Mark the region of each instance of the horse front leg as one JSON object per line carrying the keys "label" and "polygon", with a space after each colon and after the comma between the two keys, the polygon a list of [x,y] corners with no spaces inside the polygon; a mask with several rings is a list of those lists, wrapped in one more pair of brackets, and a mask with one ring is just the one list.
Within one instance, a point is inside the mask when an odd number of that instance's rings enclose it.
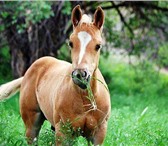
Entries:
{"label": "horse front leg", "polygon": [[62,141],[64,138],[64,136],[61,131],[61,127],[60,122],[55,125],[56,139],[56,146],[62,146]]}
{"label": "horse front leg", "polygon": [[96,146],[97,145],[102,145],[103,142],[106,135],[107,127],[107,121],[106,121],[102,123],[95,132],[93,140],[93,144]]}

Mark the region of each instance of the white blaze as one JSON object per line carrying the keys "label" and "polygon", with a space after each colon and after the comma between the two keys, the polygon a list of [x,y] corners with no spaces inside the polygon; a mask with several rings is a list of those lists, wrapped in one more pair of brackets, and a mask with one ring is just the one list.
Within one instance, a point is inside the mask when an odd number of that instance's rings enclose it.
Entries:
{"label": "white blaze", "polygon": [[78,37],[80,41],[81,46],[80,49],[79,57],[78,64],[80,64],[82,60],[85,53],[86,48],[88,44],[91,40],[91,35],[88,33],[84,31],[82,31],[78,33]]}

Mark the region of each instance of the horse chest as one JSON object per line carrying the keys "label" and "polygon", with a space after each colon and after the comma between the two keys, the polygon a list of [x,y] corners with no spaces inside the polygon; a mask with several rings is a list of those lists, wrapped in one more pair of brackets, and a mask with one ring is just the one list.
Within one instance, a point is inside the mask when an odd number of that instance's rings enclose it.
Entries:
{"label": "horse chest", "polygon": [[65,122],[70,120],[72,122],[72,126],[78,128],[80,127],[81,128],[84,130],[86,129],[93,130],[97,127],[98,127],[99,119],[100,121],[98,111],[93,111],[91,110],[90,112],[90,107],[89,105],[88,107],[89,103],[85,105],[82,104],[84,103],[73,102],[69,102],[69,104],[64,104],[66,103],[62,104],[62,105],[60,109],[61,109],[61,117],[60,115],[61,119],[65,124]]}
{"label": "horse chest", "polygon": [[[68,121],[71,121],[73,127],[79,128],[79,127],[85,131],[89,130],[90,131],[94,131],[99,125],[100,122],[101,124],[102,117],[102,113],[97,110],[93,110],[92,108],[93,108],[91,103],[85,96],[88,94],[76,94],[76,92],[72,92],[65,91],[67,92],[60,92],[65,94],[63,95],[61,99],[60,97],[59,107],[57,112],[59,115],[60,119],[56,120],[58,121],[62,120],[65,124],[67,120]],[[100,109],[99,103],[97,103],[97,107],[98,105]],[[58,105],[58,102],[57,103]]]}

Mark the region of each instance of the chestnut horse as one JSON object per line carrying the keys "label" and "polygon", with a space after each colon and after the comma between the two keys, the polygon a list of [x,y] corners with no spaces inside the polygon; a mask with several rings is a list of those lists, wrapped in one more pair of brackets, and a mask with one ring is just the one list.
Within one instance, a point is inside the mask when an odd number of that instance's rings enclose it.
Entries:
{"label": "chestnut horse", "polygon": [[[95,12],[93,22],[92,22],[90,17],[85,14],[83,15],[79,5],[73,9],[71,18],[73,26],[73,32],[70,36],[70,40],[69,44],[71,51],[72,64],[50,57],[44,57],[39,59],[32,64],[23,77],[12,81],[1,86],[0,91],[0,99],[4,99],[8,97],[12,94],[20,90],[20,112],[26,128],[26,136],[30,145],[37,137],[44,121],[47,119],[55,129],[56,133],[56,137],[62,137],[66,136],[61,132],[61,123],[65,124],[67,120],[69,120],[74,130],[80,128],[84,137],[95,145],[101,145],[105,137],[107,126],[107,121],[109,117],[111,109],[110,100],[110,96],[103,77],[98,67],[101,44],[102,44],[102,39],[101,35],[104,22],[104,13],[100,6]],[[56,141],[56,145],[62,145],[58,138]],[[88,86],[89,88],[90,86],[92,98],[88,98],[90,94]]]}

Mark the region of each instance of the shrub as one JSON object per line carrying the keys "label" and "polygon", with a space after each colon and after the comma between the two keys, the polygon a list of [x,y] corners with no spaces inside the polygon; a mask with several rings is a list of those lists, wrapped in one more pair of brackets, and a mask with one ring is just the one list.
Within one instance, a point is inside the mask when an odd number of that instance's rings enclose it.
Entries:
{"label": "shrub", "polygon": [[158,58],[157,61],[158,59],[158,64],[162,67],[163,66],[164,67],[168,67],[168,43],[166,43],[161,46],[160,47],[158,53]]}

